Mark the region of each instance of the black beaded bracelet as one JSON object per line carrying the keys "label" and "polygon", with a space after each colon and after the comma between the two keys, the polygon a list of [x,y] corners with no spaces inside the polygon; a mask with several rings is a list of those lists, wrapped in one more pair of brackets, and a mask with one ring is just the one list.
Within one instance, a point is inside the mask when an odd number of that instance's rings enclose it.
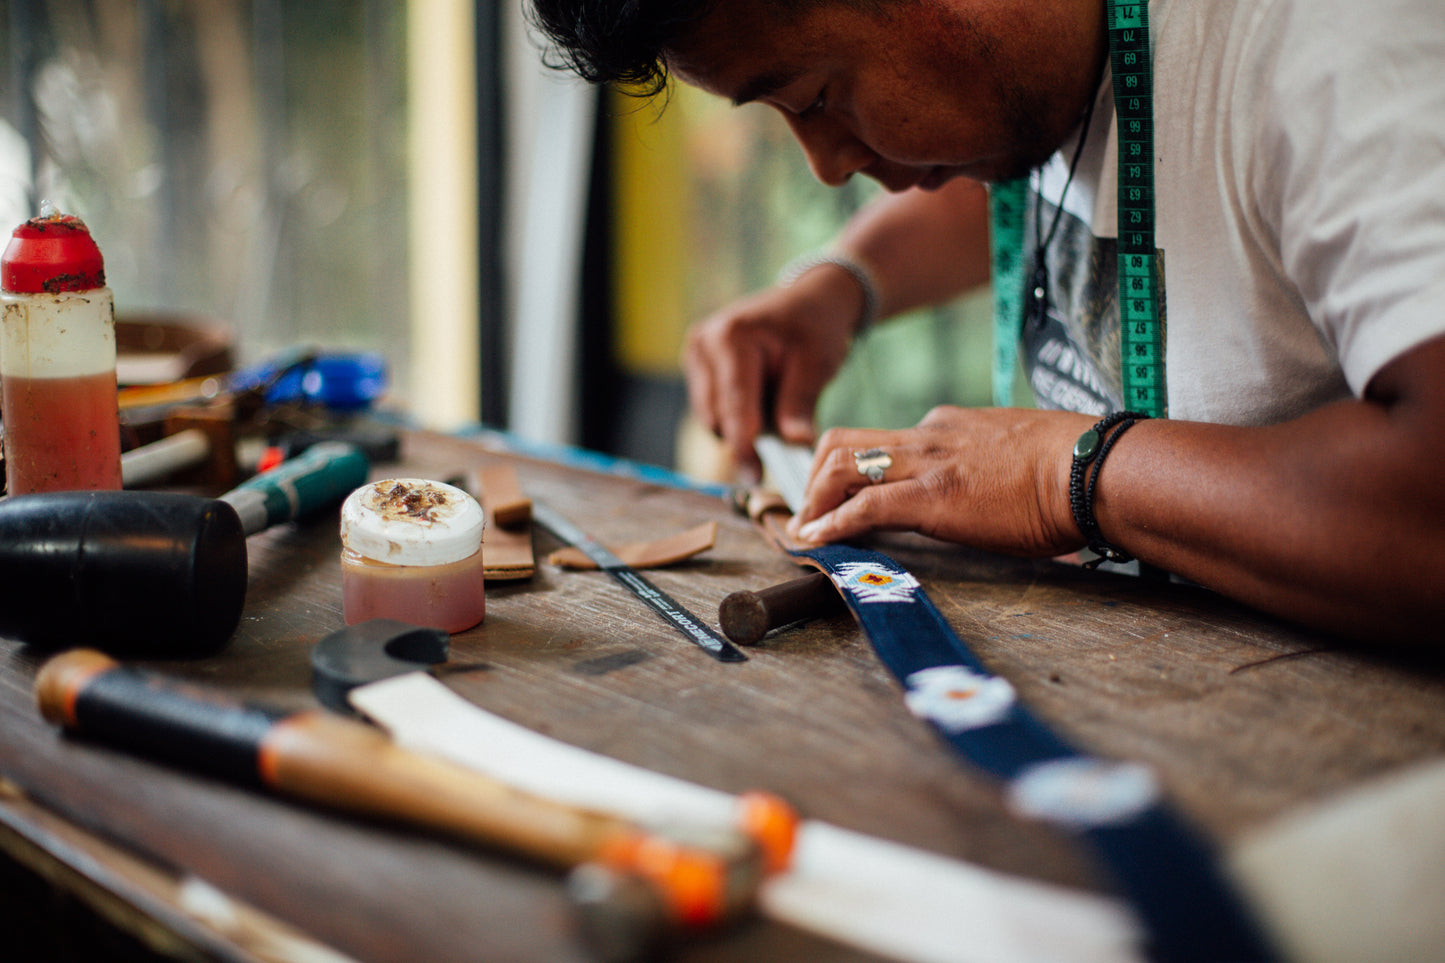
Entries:
{"label": "black beaded bracelet", "polygon": [[1139,420],[1148,419],[1148,415],[1127,411],[1111,413],[1081,435],[1074,445],[1069,485],[1070,504],[1074,520],[1085,538],[1089,549],[1099,557],[1084,564],[1089,568],[1094,568],[1103,561],[1130,562],[1134,557],[1105,541],[1099,529],[1093,508],[1096,484],[1105,459],[1119,437]]}

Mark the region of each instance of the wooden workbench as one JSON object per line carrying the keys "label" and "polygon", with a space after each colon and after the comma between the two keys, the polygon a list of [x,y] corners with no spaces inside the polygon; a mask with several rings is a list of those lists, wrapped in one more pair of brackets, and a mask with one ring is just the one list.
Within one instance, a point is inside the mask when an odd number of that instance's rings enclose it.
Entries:
{"label": "wooden workbench", "polygon": [[[721,790],[768,789],[791,800],[805,816],[1020,876],[1092,890],[1105,886],[1072,839],[1009,815],[993,782],[968,770],[903,706],[898,689],[847,615],[838,615],[770,636],[743,664],[720,664],[693,647],[605,575],[540,566],[531,580],[489,586],[485,625],[455,636],[442,680],[477,705],[565,741]],[[150,945],[183,958],[265,959],[265,940],[311,940],[360,961],[583,960],[557,874],[499,854],[307,808],[66,738],[39,719],[29,687],[47,653],[0,639],[0,841],[9,856]],[[916,574],[963,639],[1065,738],[1095,753],[1155,766],[1173,803],[1208,835],[1223,844],[1297,806],[1445,751],[1445,670],[1431,660],[1355,652],[1188,587],[1087,572],[1056,563],[1013,560],[898,535],[876,543]],[[526,494],[554,506],[604,542],[636,542],[716,519],[720,534],[712,551],[649,577],[694,612],[714,620],[719,600],[736,589],[764,587],[801,573],[715,496],[499,452],[476,440],[410,432],[401,465],[377,465],[372,475],[453,476],[470,467],[514,463]],[[335,513],[252,537],[246,609],[230,645],[210,658],[148,663],[158,669],[285,705],[310,706],[308,649],[342,624]],[[861,960],[868,955],[760,918],[678,950],[682,960]],[[197,918],[197,880],[225,894],[245,917],[237,926]],[[538,532],[539,559],[556,543]]]}

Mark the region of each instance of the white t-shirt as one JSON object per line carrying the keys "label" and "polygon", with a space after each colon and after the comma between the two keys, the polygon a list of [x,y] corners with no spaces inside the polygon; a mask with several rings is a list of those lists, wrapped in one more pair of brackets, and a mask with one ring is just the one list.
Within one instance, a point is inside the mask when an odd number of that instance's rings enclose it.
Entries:
{"label": "white t-shirt", "polygon": [[[1445,1],[1432,0],[1154,0],[1150,5],[1154,87],[1156,240],[1164,255],[1168,403],[1170,417],[1238,424],[1271,424],[1363,390],[1377,370],[1401,353],[1445,331]],[[1066,144],[1033,181],[1045,199],[1041,220],[1045,233],[1062,192],[1065,215],[1046,253],[1050,269],[1048,324],[1024,327],[1023,356],[1039,405],[1094,412],[1120,407],[1116,266],[1116,131],[1109,77],[1105,78],[1073,183],[1062,191],[1076,142]],[[1035,194],[1026,215],[1025,264],[1033,264]]]}

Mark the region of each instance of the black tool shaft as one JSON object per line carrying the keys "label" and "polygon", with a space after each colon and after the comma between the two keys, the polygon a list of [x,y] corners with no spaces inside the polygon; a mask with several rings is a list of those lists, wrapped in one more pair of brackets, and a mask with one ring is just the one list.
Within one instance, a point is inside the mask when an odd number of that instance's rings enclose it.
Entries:
{"label": "black tool shaft", "polygon": [[50,721],[105,745],[228,781],[255,786],[264,784],[257,765],[263,742],[282,715],[151,673],[119,664],[95,650],[77,649],[52,658],[40,671],[36,684],[37,701],[43,715]]}
{"label": "black tool shaft", "polygon": [[660,589],[634,570],[604,546],[597,542],[564,517],[544,504],[533,502],[533,519],[565,542],[578,548],[595,564],[624,586],[682,633],[685,637],[719,661],[730,662],[747,661],[747,656]]}

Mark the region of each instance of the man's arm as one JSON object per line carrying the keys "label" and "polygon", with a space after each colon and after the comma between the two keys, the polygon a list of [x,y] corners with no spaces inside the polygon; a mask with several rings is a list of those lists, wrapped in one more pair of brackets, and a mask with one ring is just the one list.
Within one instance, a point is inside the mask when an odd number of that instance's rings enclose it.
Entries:
{"label": "man's arm", "polygon": [[[1339,402],[1275,427],[1249,428],[1165,420],[1140,422],[1118,441],[1100,472],[1094,509],[1105,540],[1146,561],[1273,614],[1361,640],[1405,643],[1438,641],[1445,618],[1445,340],[1441,335],[1392,361],[1373,378],[1364,399]],[[944,408],[931,413],[918,427],[899,432],[834,430],[821,440],[806,501],[793,525],[802,538],[837,541],[876,529],[908,529],[1012,554],[1052,556],[1083,547],[1067,496],[1071,443],[1094,419],[1069,412]],[[852,451],[878,445],[894,456],[883,485],[867,486],[857,473]]]}
{"label": "man's arm", "polygon": [[1139,438],[1122,438],[1100,481],[1096,511],[1104,531],[1135,546],[1139,556],[1245,602],[1292,619],[1365,640],[1440,641],[1445,620],[1445,341],[1443,335],[1396,358],[1372,379],[1364,400],[1340,402],[1279,426],[1259,430],[1165,423],[1136,426]]}
{"label": "man's arm", "polygon": [[990,281],[989,217],[987,188],[981,183],[957,177],[935,192],[916,190],[882,197],[860,210],[839,235],[836,246],[868,266],[879,283],[880,317],[888,317],[919,307],[941,303]]}

